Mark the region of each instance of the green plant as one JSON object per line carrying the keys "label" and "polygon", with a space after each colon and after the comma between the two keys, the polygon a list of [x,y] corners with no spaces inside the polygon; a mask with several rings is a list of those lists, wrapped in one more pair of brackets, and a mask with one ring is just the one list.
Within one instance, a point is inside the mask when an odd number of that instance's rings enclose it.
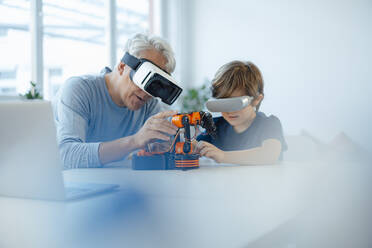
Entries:
{"label": "green plant", "polygon": [[182,98],[182,104],[181,108],[182,112],[187,112],[200,111],[205,109],[205,105],[206,101],[210,98],[211,93],[209,87],[206,86],[210,84],[207,80],[201,87],[189,88],[185,89],[184,95]]}
{"label": "green plant", "polygon": [[27,98],[25,99],[43,99],[42,95],[40,94],[36,88],[36,84],[31,81],[30,82],[30,86],[31,84],[29,91],[23,96]]}

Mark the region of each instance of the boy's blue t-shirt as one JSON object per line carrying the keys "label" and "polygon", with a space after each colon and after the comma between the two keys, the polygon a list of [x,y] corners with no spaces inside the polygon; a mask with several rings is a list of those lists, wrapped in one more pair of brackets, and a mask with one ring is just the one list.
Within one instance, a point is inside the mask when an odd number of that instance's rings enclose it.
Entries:
{"label": "boy's blue t-shirt", "polygon": [[216,130],[217,134],[215,140],[211,136],[204,133],[200,134],[197,138],[198,141],[205,141],[210,143],[214,145],[218,148],[224,151],[229,151],[244,150],[262,146],[263,141],[269,139],[276,139],[280,141],[282,146],[282,151],[280,156],[280,160],[282,160],[282,155],[283,151],[287,150],[287,144],[284,138],[282,127],[280,120],[275,116],[267,116],[262,112],[258,112],[250,127],[241,133],[237,133],[231,125],[222,117],[213,118],[215,124],[217,129]]}

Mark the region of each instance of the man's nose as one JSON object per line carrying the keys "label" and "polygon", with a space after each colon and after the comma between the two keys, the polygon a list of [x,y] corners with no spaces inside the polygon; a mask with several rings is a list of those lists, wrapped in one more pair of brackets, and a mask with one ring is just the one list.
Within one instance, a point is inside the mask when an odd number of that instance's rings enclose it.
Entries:
{"label": "man's nose", "polygon": [[140,97],[145,100],[147,100],[151,98],[152,96],[145,92],[146,91],[141,90],[141,92]]}

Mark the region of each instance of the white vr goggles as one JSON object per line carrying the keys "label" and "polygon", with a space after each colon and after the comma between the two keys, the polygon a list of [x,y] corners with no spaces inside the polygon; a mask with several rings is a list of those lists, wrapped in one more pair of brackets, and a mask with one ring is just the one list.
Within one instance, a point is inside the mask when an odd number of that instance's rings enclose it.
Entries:
{"label": "white vr goggles", "polygon": [[231,112],[238,111],[244,108],[250,104],[254,98],[255,97],[249,96],[242,96],[240,97],[223,98],[219,99],[212,99],[207,101],[206,104],[207,109],[211,112]]}
{"label": "white vr goggles", "polygon": [[169,105],[173,104],[176,99],[178,98],[182,91],[182,89],[177,85],[175,80],[166,72],[157,66],[149,60],[143,58],[139,59],[133,56],[126,52],[121,61],[132,69],[130,73],[130,78],[136,85],[149,94],[154,97],[158,97],[165,103]]}

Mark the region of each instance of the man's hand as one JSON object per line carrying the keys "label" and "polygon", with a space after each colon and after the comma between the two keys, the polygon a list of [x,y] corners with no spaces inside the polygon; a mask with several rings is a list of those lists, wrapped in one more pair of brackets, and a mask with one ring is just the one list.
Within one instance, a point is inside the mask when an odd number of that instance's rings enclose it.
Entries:
{"label": "man's hand", "polygon": [[199,152],[201,156],[205,156],[214,160],[218,163],[220,163],[224,161],[225,156],[225,152],[219,149],[215,146],[207,142],[203,141],[199,141],[196,148],[196,152]]}
{"label": "man's hand", "polygon": [[178,128],[171,123],[166,118],[170,117],[178,113],[177,111],[164,111],[166,112],[161,112],[151,117],[147,120],[143,126],[133,137],[137,148],[143,148],[147,144],[157,139],[168,141],[171,139],[168,135],[175,135],[178,129]]}

